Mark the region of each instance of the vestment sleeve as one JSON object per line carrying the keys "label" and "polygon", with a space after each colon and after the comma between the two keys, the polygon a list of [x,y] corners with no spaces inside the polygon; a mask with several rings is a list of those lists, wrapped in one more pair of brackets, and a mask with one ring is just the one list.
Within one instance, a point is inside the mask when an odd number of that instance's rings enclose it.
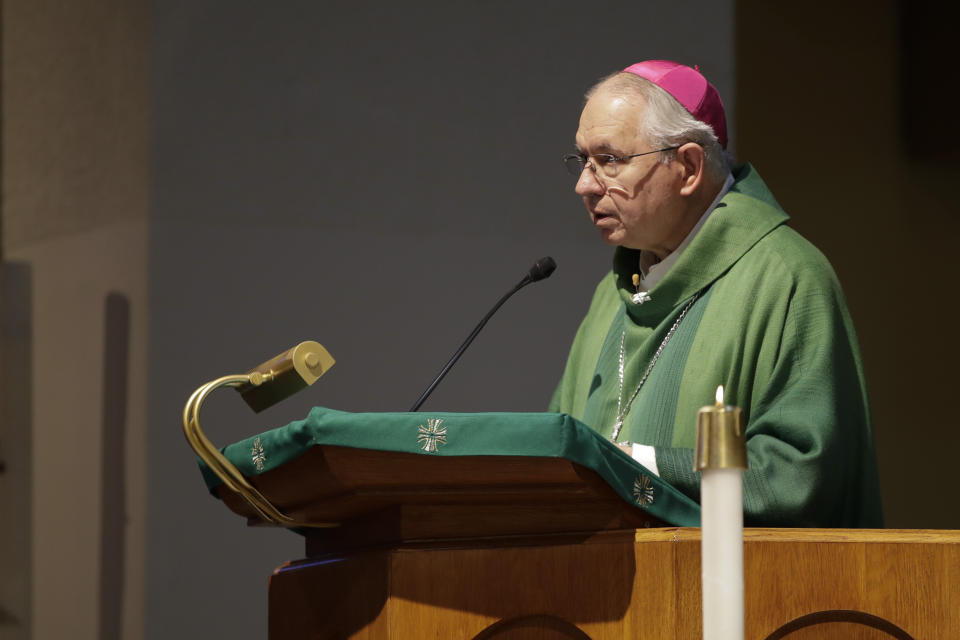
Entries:
{"label": "vestment sleeve", "polygon": [[[746,525],[760,526],[878,527],[882,522],[869,411],[863,374],[852,325],[838,286],[797,286],[790,296],[779,344],[763,346],[776,349],[771,374],[751,381],[753,389],[746,429],[749,468],[744,475],[744,516]],[[699,474],[692,471],[693,449],[657,447],[656,454],[660,476],[699,502]],[[742,363],[740,370],[750,370],[750,363]]]}
{"label": "vestment sleeve", "polygon": [[619,308],[614,274],[610,272],[601,281],[596,288],[586,316],[579,326],[571,346],[563,374],[548,406],[550,412],[567,413],[581,420],[590,389],[590,384],[596,364],[596,355],[600,349],[613,316]]}
{"label": "vestment sleeve", "polygon": [[561,395],[562,383],[558,383],[558,384],[552,396],[548,406],[548,412],[556,413],[561,412]]}

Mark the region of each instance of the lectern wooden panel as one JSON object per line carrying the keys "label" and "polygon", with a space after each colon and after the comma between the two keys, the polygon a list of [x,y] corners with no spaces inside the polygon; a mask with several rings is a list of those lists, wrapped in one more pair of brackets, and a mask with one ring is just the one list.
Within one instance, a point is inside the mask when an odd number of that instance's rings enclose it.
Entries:
{"label": "lectern wooden panel", "polygon": [[[668,528],[604,533],[573,539],[476,540],[474,544],[444,545],[441,541],[344,554],[328,554],[284,565],[270,578],[270,639],[342,638],[373,640],[417,638],[472,639],[588,639],[659,638],[693,639],[701,637],[699,529]],[[747,529],[745,537],[746,638],[758,640],[960,638],[960,532]]]}

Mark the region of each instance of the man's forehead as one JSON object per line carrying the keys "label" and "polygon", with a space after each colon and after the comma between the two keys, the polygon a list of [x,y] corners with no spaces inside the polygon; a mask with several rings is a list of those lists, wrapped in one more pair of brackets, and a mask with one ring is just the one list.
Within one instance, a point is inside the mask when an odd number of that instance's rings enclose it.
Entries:
{"label": "man's forehead", "polygon": [[640,132],[639,128],[644,104],[621,95],[613,94],[600,90],[592,95],[582,111],[576,136],[576,143],[580,148],[587,147],[593,152],[621,151],[638,139]]}

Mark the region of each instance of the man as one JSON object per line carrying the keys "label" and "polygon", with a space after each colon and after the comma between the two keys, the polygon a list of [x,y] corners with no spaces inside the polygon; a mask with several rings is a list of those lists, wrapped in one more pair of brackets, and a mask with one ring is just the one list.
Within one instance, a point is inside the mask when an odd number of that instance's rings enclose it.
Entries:
{"label": "man", "polygon": [[700,476],[693,471],[696,413],[701,406],[713,404],[716,387],[723,384],[726,402],[743,408],[750,468],[744,475],[745,523],[756,526],[879,527],[882,523],[874,445],[862,366],[853,327],[838,281],[824,256],[786,225],[788,218],[750,164],[731,168],[727,160],[725,115],[718,93],[697,70],[668,61],[646,61],[604,79],[589,91],[576,136],[578,152],[563,159],[578,179],[575,189],[604,241],[615,246],[613,269],[600,283],[576,337],[550,410],[572,414],[613,440],[646,467],[698,501]]}

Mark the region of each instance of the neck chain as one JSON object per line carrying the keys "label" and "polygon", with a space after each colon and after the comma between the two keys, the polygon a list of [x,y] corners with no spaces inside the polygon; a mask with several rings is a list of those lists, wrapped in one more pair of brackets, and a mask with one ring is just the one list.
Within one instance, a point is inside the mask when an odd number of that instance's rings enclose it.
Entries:
{"label": "neck chain", "polygon": [[689,310],[700,296],[699,291],[683,309],[659,345],[639,383],[627,402],[623,403],[623,394],[625,359],[625,329],[622,333],[619,356],[619,366],[618,370],[619,380],[618,403],[617,414],[610,440],[616,442],[623,425],[625,417],[667,344],[674,334],[679,325]]}

